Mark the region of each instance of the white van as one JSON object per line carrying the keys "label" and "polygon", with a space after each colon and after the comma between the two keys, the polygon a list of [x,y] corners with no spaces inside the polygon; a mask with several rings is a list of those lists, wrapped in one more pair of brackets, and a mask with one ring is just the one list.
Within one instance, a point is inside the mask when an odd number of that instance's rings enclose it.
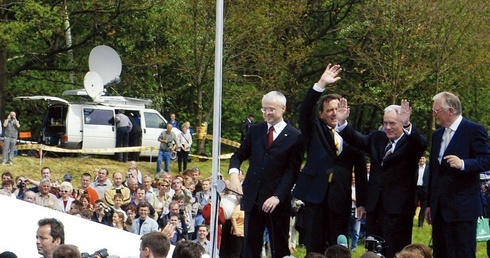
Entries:
{"label": "white van", "polygon": [[[47,102],[48,106],[42,122],[42,126],[40,134],[41,143],[68,149],[115,148],[116,144],[116,126],[114,122],[114,118],[117,110],[121,109],[125,110],[125,114],[139,120],[142,130],[142,147],[150,146],[158,148],[160,144],[157,139],[162,131],[166,130],[166,125],[167,121],[157,110],[145,108],[145,105],[151,104],[151,100],[130,98],[118,96],[101,96],[103,102],[96,103],[91,101],[71,102],[61,98],[48,96],[28,96],[24,97],[18,97],[15,99],[30,100],[43,100]],[[141,153],[141,156],[157,156],[159,151],[153,151],[153,153],[147,151]],[[76,90],[63,92],[63,95],[78,95]],[[176,135],[180,133],[180,129],[174,128],[172,130]],[[100,153],[109,155],[115,153]],[[82,91],[80,95],[86,95]]]}

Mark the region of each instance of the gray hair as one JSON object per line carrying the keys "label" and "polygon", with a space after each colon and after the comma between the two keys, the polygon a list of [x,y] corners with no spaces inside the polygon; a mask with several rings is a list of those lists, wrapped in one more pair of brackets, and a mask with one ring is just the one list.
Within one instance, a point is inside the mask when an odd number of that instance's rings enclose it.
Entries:
{"label": "gray hair", "polygon": [[46,178],[43,178],[39,183],[39,185],[43,185],[42,184],[47,182],[48,184],[52,184],[51,183],[50,179]]}
{"label": "gray hair", "polygon": [[397,112],[401,112],[401,106],[399,105],[391,105],[387,107],[384,110],[384,114],[385,114],[389,113],[393,111]]}
{"label": "gray hair", "polygon": [[448,92],[440,92],[434,96],[432,100],[434,101],[440,99],[442,99],[442,107],[445,111],[450,110],[448,109],[452,107],[455,111],[455,114],[458,115],[462,114],[462,106],[460,101],[458,97],[452,93]]}
{"label": "gray hair", "polygon": [[67,188],[70,194],[71,194],[72,190],[73,192],[73,187],[71,183],[66,181],[62,182],[60,185],[60,189],[62,189]]}
{"label": "gray hair", "polygon": [[271,91],[263,96],[262,101],[269,100],[275,100],[278,104],[278,105],[282,106],[286,106],[287,101],[285,96],[280,92],[276,91]]}

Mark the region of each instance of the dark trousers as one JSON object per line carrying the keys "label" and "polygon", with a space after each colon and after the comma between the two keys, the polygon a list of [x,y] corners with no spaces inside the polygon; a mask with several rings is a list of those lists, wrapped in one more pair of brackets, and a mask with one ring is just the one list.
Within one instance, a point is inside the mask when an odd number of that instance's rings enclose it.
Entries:
{"label": "dark trousers", "polygon": [[[130,131],[128,127],[119,127],[118,129],[117,127],[116,138],[116,147],[128,147],[129,141],[129,133]],[[118,152],[116,158],[120,161],[128,162],[128,152]]]}
{"label": "dark trousers", "polygon": [[420,210],[418,218],[418,227],[423,227],[424,222],[425,218],[425,212],[427,205],[427,194],[426,187],[421,186],[417,186],[416,191],[416,201],[415,199],[416,206],[420,201]]}
{"label": "dark trousers", "polygon": [[[136,133],[131,133],[129,137],[129,146],[132,147],[142,146],[142,132],[134,132]],[[139,151],[137,152],[133,152],[129,153],[129,155],[128,159],[130,160],[139,161],[140,152]]]}
{"label": "dark trousers", "polygon": [[331,245],[337,245],[337,237],[340,235],[348,236],[350,215],[349,211],[345,214],[341,215],[329,209],[328,210],[327,199],[326,197],[320,204],[309,203],[305,203],[304,223],[305,229],[305,243],[308,254],[310,252],[325,253],[325,250]]}
{"label": "dark trousers", "polygon": [[230,219],[227,219],[223,225],[222,226],[221,244],[219,245],[223,247],[220,250],[219,258],[227,258],[231,257],[230,252],[232,248],[231,233],[232,224]]}
{"label": "dark trousers", "polygon": [[406,214],[389,214],[383,209],[380,201],[377,208],[374,212],[367,212],[367,236],[379,236],[385,240],[384,248],[381,253],[386,257],[395,257],[396,253],[401,251],[405,246],[411,243],[412,234],[413,218],[414,212],[406,212]]}
{"label": "dark trousers", "polygon": [[[177,152],[178,166],[179,172],[185,171],[187,168],[188,159],[189,153],[188,151],[184,151],[182,150]],[[182,164],[183,162],[183,166],[182,168]]]}
{"label": "dark trousers", "polygon": [[253,210],[245,212],[244,234],[245,234],[243,246],[242,256],[249,258],[260,258],[263,244],[263,238],[265,227],[267,227],[269,232],[269,237],[271,246],[272,258],[281,258],[285,256],[289,256],[290,252],[288,246],[290,212],[284,212],[291,209],[279,206],[289,205],[289,203],[280,203],[274,212],[270,214],[264,212],[256,205],[254,205]]}
{"label": "dark trousers", "polygon": [[476,220],[472,221],[454,222],[447,222],[443,219],[439,208],[438,211],[434,218],[432,226],[433,248],[433,258],[457,258],[459,257],[472,258],[476,257]]}

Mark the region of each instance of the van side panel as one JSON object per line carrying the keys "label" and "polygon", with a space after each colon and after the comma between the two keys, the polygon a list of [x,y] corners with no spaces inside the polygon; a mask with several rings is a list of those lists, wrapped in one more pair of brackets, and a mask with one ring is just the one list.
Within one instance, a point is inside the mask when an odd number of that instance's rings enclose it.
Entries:
{"label": "van side panel", "polygon": [[68,110],[67,115],[65,119],[66,129],[66,134],[67,140],[64,145],[65,148],[73,149],[77,149],[81,146],[82,138],[82,125],[81,114],[82,106],[77,104],[73,104],[68,106]]}

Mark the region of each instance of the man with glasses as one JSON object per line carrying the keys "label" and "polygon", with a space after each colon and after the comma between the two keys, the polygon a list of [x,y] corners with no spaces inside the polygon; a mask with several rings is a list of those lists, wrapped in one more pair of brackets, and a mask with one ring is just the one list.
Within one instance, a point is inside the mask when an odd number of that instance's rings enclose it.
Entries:
{"label": "man with glasses", "polygon": [[488,134],[485,128],[481,125],[462,117],[462,106],[458,97],[450,92],[441,92],[433,97],[432,113],[439,128],[432,134],[432,144],[429,163],[429,179],[428,202],[425,217],[432,226],[432,230],[434,257],[438,258],[469,257],[476,257],[476,220],[482,213],[482,202],[480,194],[480,187],[479,174],[490,169],[490,146]]}
{"label": "man with glasses", "polygon": [[[239,192],[243,189],[242,208],[245,212],[245,233],[242,253],[243,257],[260,257],[263,243],[262,236],[266,227],[270,230],[272,257],[282,257],[291,255],[288,247],[289,225],[289,219],[291,211],[290,200],[292,188],[299,174],[301,164],[303,159],[305,142],[300,132],[282,118],[286,108],[286,97],[280,92],[272,91],[262,97],[262,110],[265,122],[258,123],[251,126],[239,149],[233,155],[230,161],[229,172],[231,180],[231,189]],[[242,186],[240,183],[239,176],[240,166],[245,160],[249,160],[249,168]]]}

